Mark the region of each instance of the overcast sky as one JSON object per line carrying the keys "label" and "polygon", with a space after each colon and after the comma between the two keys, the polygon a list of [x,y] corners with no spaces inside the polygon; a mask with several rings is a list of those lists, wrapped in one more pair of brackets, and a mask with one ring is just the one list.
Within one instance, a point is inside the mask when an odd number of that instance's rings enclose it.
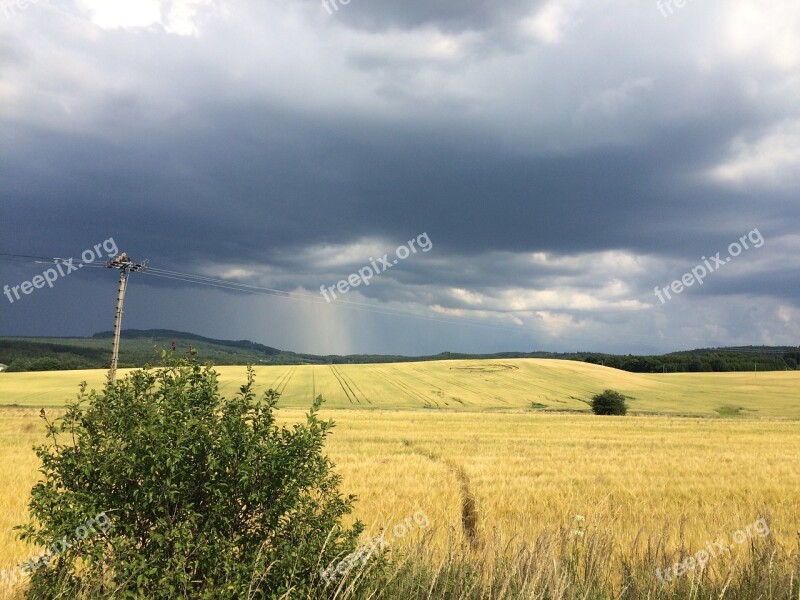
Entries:
{"label": "overcast sky", "polygon": [[[225,339],[250,339],[284,349],[318,353],[404,353],[576,350],[641,353],[726,345],[800,343],[800,7],[798,0],[657,1],[553,0],[349,0],[146,0],[0,0],[0,253],[74,258],[106,239],[152,267],[296,293],[287,299],[141,274],[131,275],[123,327],[177,329]],[[51,287],[0,297],[0,335],[87,335],[113,327],[117,272],[90,268],[59,277]],[[319,292],[386,255],[393,266],[328,304]],[[0,284],[12,287],[41,274],[49,265],[2,261]],[[431,245],[393,264],[397,248],[425,234]],[[699,265],[709,271],[702,281],[660,292]]]}

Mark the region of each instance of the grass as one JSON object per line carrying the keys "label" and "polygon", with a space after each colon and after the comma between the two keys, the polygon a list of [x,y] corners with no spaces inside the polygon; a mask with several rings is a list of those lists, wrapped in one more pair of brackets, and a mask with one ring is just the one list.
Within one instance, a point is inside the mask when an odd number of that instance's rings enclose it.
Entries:
{"label": "grass", "polygon": [[[644,414],[681,414],[701,416],[747,416],[800,419],[800,371],[752,373],[711,373],[637,374],[586,363],[548,359],[510,359],[501,361],[483,361],[473,360],[365,365],[256,366],[260,389],[271,387],[281,392],[283,406],[305,407],[315,395],[322,394],[331,408],[386,409],[412,409],[474,411],[504,410],[521,411],[589,411],[588,402],[593,395],[607,388],[613,388],[627,396],[630,412]],[[61,406],[67,398],[74,396],[78,384],[85,379],[93,387],[102,387],[106,372],[99,370],[0,374],[0,405]],[[245,367],[217,367],[224,391],[232,395],[244,379]]]}

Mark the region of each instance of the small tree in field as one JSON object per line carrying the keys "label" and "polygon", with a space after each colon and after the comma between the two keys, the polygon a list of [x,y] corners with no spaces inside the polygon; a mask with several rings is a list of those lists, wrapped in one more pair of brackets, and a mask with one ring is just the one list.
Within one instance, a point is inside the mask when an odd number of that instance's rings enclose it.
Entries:
{"label": "small tree in field", "polygon": [[593,396],[591,405],[593,413],[597,415],[613,415],[624,416],[627,412],[627,407],[624,396],[618,392],[613,390],[608,389],[603,392]]}
{"label": "small tree in field", "polygon": [[[274,419],[278,394],[270,389],[259,402],[254,395],[254,371],[248,367],[247,381],[232,399],[221,397],[216,372],[191,360],[176,361],[166,354],[164,368],[138,370],[99,392],[87,393],[85,384],[62,418],[47,424],[48,443],[37,448],[43,479],[32,489],[29,523],[22,527],[20,537],[45,547],[54,540],[75,541],[33,568],[29,598],[81,597],[102,598],[298,598],[314,594],[321,586],[319,570],[353,552],[363,525],[342,526],[342,518],[351,512],[354,498],[339,495],[340,478],[322,449],[334,423],[318,419],[321,397],[315,401],[304,423],[279,427]],[[76,529],[94,515],[107,515],[107,527],[75,540]]]}

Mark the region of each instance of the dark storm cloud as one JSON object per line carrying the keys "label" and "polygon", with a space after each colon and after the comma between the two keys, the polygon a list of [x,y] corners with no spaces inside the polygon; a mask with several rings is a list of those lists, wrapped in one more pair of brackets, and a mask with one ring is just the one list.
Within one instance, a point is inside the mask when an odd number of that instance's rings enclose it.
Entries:
{"label": "dark storm cloud", "polygon": [[[673,189],[665,189],[667,175],[682,164],[698,164],[697,155],[711,143],[687,130],[681,143],[656,137],[651,147],[584,152],[566,157],[520,157],[477,139],[450,139],[424,133],[412,137],[394,130],[376,139],[353,139],[353,129],[327,130],[267,111],[216,115],[213,129],[202,132],[173,129],[152,132],[137,143],[43,135],[38,142],[46,151],[18,158],[13,172],[6,175],[18,184],[13,196],[6,201],[19,205],[19,216],[36,196],[30,219],[42,218],[35,208],[41,204],[64,220],[75,219],[76,203],[90,210],[89,221],[110,224],[112,213],[146,237],[142,242],[156,254],[175,253],[178,260],[190,256],[228,260],[242,256],[247,248],[270,257],[275,249],[372,235],[401,236],[424,230],[435,231],[439,244],[475,255],[489,250],[587,252],[605,248],[674,252],[689,245],[699,251],[731,234],[709,234],[709,227],[734,213],[740,229],[762,219],[758,217],[767,208],[759,198],[673,182]],[[178,232],[185,240],[177,249],[158,229]],[[232,242],[209,246],[209,238]],[[159,227],[147,232],[147,224],[157,222]],[[694,162],[681,148],[691,148]],[[258,115],[259,125],[248,127]]]}
{"label": "dark storm cloud", "polygon": [[[156,265],[284,289],[319,290],[366,264],[371,252],[381,254],[426,231],[435,250],[412,258],[347,298],[425,314],[476,319],[521,330],[491,342],[503,350],[503,339],[559,345],[605,339],[613,328],[622,348],[683,347],[682,340],[654,333],[669,323],[694,323],[682,310],[688,301],[698,308],[696,320],[723,297],[739,298],[727,310],[738,310],[756,296],[765,313],[759,335],[792,336],[785,319],[796,313],[797,240],[790,235],[800,228],[792,147],[798,118],[791,80],[793,46],[776,34],[741,38],[732,16],[748,2],[674,15],[668,24],[655,8],[572,1],[484,3],[428,2],[393,3],[354,0],[331,15],[315,3],[197,4],[194,22],[169,20],[177,3],[163,4],[161,25],[122,29],[88,23],[91,13],[37,6],[16,16],[0,49],[4,70],[0,166],[3,237],[0,250],[41,256],[75,252],[113,235],[120,245]],[[362,316],[360,334],[342,331],[351,318],[335,307],[312,313],[325,340],[283,329],[276,340],[275,323],[301,328],[310,315],[265,299],[276,311],[255,330],[261,341],[299,350],[298,338],[322,351],[392,350],[415,353],[415,343],[431,351],[440,340],[419,340],[426,328]],[[189,291],[185,283],[149,279],[143,284],[151,317],[135,324],[170,327],[172,320],[223,337],[238,337],[208,316],[227,311],[224,298],[260,320],[256,303],[218,291]],[[757,226],[769,238],[766,246],[667,307],[656,306],[652,291]],[[57,320],[38,320],[44,296],[15,311],[13,332],[58,330]],[[720,313],[721,326],[708,339],[740,342],[753,332]],[[191,321],[168,292],[209,298]],[[449,330],[445,337],[477,350],[485,337]],[[101,328],[88,312],[75,321],[73,333]],[[776,24],[791,5],[779,3],[772,17]],[[73,287],[46,296],[54,301],[76,292]],[[228,322],[231,331],[253,331],[246,324]]]}

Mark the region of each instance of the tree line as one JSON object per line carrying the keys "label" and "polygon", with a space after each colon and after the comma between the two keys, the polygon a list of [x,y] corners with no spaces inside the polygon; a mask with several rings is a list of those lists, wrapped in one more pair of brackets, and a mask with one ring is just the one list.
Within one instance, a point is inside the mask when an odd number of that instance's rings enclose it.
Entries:
{"label": "tree line", "polygon": [[[203,360],[211,360],[217,365],[270,364],[278,365],[325,364],[359,364],[471,359],[549,358],[580,361],[638,373],[775,371],[797,370],[800,359],[800,347],[749,347],[704,349],[660,355],[618,355],[584,352],[561,353],[545,352],[507,352],[491,354],[467,354],[447,352],[425,356],[367,355],[334,355],[322,356],[287,352],[247,341],[228,342],[166,331],[132,332],[125,330],[120,357],[120,367],[141,367],[158,361],[155,345],[168,346],[181,350],[194,349]],[[61,339],[0,339],[0,364],[6,365],[9,372],[67,370],[108,368],[111,345],[105,334],[98,334],[93,338]],[[190,337],[145,337],[155,333],[184,335]]]}

